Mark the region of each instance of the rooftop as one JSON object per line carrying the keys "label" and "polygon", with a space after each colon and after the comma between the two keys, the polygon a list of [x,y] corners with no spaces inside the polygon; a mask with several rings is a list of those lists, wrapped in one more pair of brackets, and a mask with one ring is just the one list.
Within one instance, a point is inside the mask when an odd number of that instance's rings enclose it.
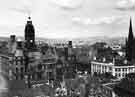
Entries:
{"label": "rooftop", "polygon": [[102,64],[100,63],[106,64],[110,64],[111,63],[115,65],[116,66],[130,66],[134,65],[134,62],[129,62],[124,58],[119,59],[113,58],[111,59],[103,57],[104,58],[97,58],[92,61],[92,62],[96,62]]}

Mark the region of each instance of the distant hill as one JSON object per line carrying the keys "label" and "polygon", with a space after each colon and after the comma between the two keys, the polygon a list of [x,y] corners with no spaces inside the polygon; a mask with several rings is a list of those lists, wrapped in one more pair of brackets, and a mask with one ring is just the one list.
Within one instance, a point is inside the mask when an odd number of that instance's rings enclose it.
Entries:
{"label": "distant hill", "polygon": [[120,44],[124,45],[125,43],[125,37],[90,37],[86,38],[84,38],[80,39],[82,38],[76,39],[73,41],[77,43],[75,44],[85,44],[89,45],[93,44],[97,42],[105,42],[110,45],[113,44]]}
{"label": "distant hill", "polygon": [[[93,44],[97,42],[105,42],[111,45],[112,44],[125,44],[125,37],[112,37],[102,36],[98,36],[96,37],[92,37],[82,38],[78,38],[72,39],[73,43],[73,44],[80,45],[89,45]],[[44,41],[48,43],[49,42],[50,43],[51,42],[52,43],[57,42],[61,42],[61,43],[65,42],[65,44],[68,40],[69,42],[69,39],[55,39],[43,38],[39,37],[35,39],[37,40]],[[0,37],[0,41],[7,41],[9,38],[10,37]],[[20,38],[23,40],[25,39],[22,37],[17,37]]]}
{"label": "distant hill", "polygon": [[7,37],[0,37],[0,41],[6,41],[10,38]]}

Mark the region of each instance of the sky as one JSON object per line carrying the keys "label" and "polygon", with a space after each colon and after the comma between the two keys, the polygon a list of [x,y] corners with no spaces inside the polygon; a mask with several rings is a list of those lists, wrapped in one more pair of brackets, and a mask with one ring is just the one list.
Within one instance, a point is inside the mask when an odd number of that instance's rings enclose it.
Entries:
{"label": "sky", "polygon": [[133,26],[133,31],[135,31],[135,0],[0,0],[0,36],[4,36],[8,37],[12,34],[14,34],[18,36],[24,36],[24,30],[25,26],[28,16],[31,16],[35,30],[36,37],[51,38],[80,38],[101,36],[116,37],[120,36],[124,36],[124,37],[128,35],[128,30],[130,17],[132,18]]}

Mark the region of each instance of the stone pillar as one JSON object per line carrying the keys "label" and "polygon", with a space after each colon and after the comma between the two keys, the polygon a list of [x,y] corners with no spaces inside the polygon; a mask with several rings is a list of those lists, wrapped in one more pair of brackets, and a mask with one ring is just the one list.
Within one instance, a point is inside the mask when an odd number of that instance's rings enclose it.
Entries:
{"label": "stone pillar", "polygon": [[95,72],[97,72],[97,63],[95,66]]}
{"label": "stone pillar", "polygon": [[123,73],[122,68],[120,68],[120,73],[122,79],[123,77]]}
{"label": "stone pillar", "polygon": [[127,68],[127,74],[130,73],[129,70],[129,68]]}
{"label": "stone pillar", "polygon": [[103,66],[101,64],[101,75],[103,73],[102,70],[103,70]]}
{"label": "stone pillar", "polygon": [[116,67],[112,66],[112,75],[115,76],[115,68]]}

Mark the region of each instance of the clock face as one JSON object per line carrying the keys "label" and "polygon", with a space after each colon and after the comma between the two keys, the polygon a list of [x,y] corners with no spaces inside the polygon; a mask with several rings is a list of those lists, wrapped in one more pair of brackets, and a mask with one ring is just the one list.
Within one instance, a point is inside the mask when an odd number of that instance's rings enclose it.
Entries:
{"label": "clock face", "polygon": [[34,40],[30,40],[31,44],[33,41]]}

